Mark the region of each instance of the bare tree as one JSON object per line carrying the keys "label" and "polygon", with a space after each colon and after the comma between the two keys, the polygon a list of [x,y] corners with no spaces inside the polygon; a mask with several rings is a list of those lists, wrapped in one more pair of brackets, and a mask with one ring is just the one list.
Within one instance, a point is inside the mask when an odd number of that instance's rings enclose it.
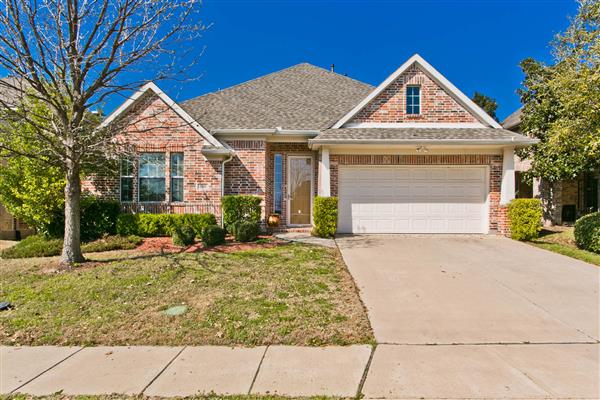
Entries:
{"label": "bare tree", "polygon": [[[20,94],[21,101],[16,101],[14,96],[0,96],[0,109],[3,121],[28,123],[33,129],[22,137],[16,137],[10,123],[0,123],[0,149],[3,153],[36,158],[62,169],[66,177],[65,198],[65,234],[61,262],[69,265],[84,261],[80,246],[80,221],[81,171],[87,164],[94,163],[97,158],[115,151],[118,146],[117,131],[109,128],[90,128],[90,114],[112,96],[126,94],[143,83],[140,76],[160,80],[181,77],[201,52],[189,44],[205,29],[199,22],[200,3],[196,0],[0,0],[0,70],[13,79],[0,79],[0,91]],[[43,103],[50,114],[39,113],[38,103]],[[31,101],[23,101],[25,93]],[[34,146],[22,146],[32,142]]]}

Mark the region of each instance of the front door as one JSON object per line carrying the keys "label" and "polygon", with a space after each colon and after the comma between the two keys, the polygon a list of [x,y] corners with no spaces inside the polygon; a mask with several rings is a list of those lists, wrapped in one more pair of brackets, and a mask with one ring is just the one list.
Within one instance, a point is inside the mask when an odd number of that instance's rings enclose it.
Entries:
{"label": "front door", "polygon": [[311,156],[288,156],[288,225],[311,225],[311,207],[313,180],[313,160]]}

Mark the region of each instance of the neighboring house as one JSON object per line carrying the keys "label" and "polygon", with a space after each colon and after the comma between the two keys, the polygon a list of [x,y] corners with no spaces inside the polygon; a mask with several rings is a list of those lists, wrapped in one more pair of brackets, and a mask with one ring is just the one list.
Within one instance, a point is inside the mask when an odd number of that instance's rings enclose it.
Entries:
{"label": "neighboring house", "polygon": [[[0,240],[19,240],[34,233],[34,231],[22,221],[15,218],[7,211],[0,202]],[[1,82],[5,82],[10,86],[3,85],[0,83],[0,109],[5,106],[9,106],[17,104],[20,100],[21,97],[18,91],[13,90],[11,87],[21,86],[18,84],[19,80],[14,78],[2,78]],[[2,168],[2,160],[0,160],[0,168]]]}
{"label": "neighboring house", "polygon": [[264,215],[280,213],[284,229],[305,229],[311,225],[313,196],[337,196],[339,200],[339,233],[487,233],[491,231],[507,232],[506,205],[515,195],[514,148],[536,142],[524,136],[504,129],[421,57],[415,54],[377,87],[307,64],[301,64],[222,90],[179,103],[173,101],[153,83],[146,84],[102,123],[122,129],[122,137],[135,146],[137,158],[121,163],[120,176],[91,178],[83,187],[93,192],[120,199],[126,210],[146,212],[220,212],[220,197],[229,194],[252,194],[263,198]]}
{"label": "neighboring house", "polygon": [[[522,174],[531,168],[531,160],[521,160],[515,156],[516,186],[516,197],[522,197],[527,198],[536,197],[541,199],[544,207],[544,224],[549,225],[568,223],[574,223],[579,216],[599,210],[600,185],[598,183],[600,176],[600,170],[582,174],[575,179],[550,182],[539,179],[534,179],[532,184],[528,183]],[[522,133],[521,124],[522,108],[519,108],[501,123],[504,128],[517,133]]]}

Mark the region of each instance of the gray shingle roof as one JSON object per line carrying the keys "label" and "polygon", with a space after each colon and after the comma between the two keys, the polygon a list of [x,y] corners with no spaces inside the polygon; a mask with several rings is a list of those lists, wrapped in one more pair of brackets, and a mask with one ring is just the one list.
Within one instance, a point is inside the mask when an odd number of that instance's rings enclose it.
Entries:
{"label": "gray shingle roof", "polygon": [[348,143],[383,142],[390,141],[416,143],[434,140],[446,142],[461,141],[481,141],[482,143],[503,142],[509,141],[522,144],[528,143],[532,143],[531,139],[519,134],[504,129],[486,128],[368,128],[344,128],[340,129],[327,129],[310,142],[317,143],[332,143],[337,142]]}
{"label": "gray shingle roof", "polygon": [[0,79],[0,105],[5,104],[9,106],[14,106],[19,104],[24,95],[27,86],[21,79],[13,77],[6,77]]}
{"label": "gray shingle roof", "polygon": [[505,129],[511,129],[516,128],[520,125],[521,121],[522,113],[522,107],[521,107],[515,111],[506,118],[501,124]]}
{"label": "gray shingle roof", "polygon": [[181,107],[204,127],[209,130],[220,129],[260,129],[281,127],[285,129],[298,129],[319,130],[328,128],[369,94],[375,87],[310,64],[304,63],[216,92],[208,94],[180,103]]}

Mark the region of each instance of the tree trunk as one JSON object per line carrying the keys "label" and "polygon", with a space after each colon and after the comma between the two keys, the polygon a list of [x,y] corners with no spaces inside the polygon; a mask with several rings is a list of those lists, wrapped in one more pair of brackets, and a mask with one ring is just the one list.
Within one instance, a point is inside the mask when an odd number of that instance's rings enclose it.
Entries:
{"label": "tree trunk", "polygon": [[64,241],[60,263],[66,266],[70,266],[74,264],[84,262],[85,260],[81,251],[80,240],[80,208],[81,186],[79,170],[79,166],[72,162],[68,162],[67,167],[65,193],[65,214]]}

